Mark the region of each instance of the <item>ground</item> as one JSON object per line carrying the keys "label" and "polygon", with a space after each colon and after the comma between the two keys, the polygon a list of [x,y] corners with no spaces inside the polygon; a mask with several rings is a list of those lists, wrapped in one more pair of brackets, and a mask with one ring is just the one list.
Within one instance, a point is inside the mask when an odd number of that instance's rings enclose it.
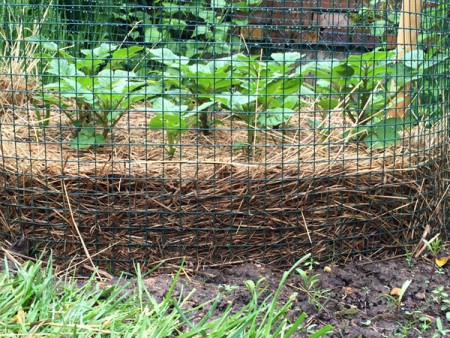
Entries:
{"label": "ground", "polygon": [[[308,273],[309,282],[317,275],[317,282],[308,288],[299,274],[295,273],[287,282],[280,297],[280,302],[286,301],[291,294],[298,292],[291,313],[293,317],[303,311],[308,314],[307,321],[310,327],[315,324],[316,328],[330,323],[334,327],[332,337],[443,337],[450,334],[450,323],[445,317],[445,313],[450,311],[450,303],[445,302],[450,299],[449,276],[450,270],[448,266],[437,270],[432,259],[410,260],[403,257],[381,261],[371,261],[356,262],[344,265],[329,266],[330,270],[320,265]],[[250,295],[244,282],[248,280],[257,281],[265,277],[264,284],[267,288],[267,295],[277,289],[282,273],[267,266],[249,263],[237,266],[230,266],[223,269],[207,269],[194,274],[182,274],[177,285],[177,293],[183,287],[184,294],[193,288],[197,290],[191,299],[191,305],[195,306],[215,297],[219,293],[223,293],[223,302],[217,311],[232,303],[236,311],[250,301]],[[162,299],[172,283],[172,275],[162,274],[146,278],[145,283],[157,299]],[[406,280],[412,280],[403,297],[400,305],[397,304],[398,296],[389,296],[395,287],[401,289]],[[440,333],[437,323],[439,317],[443,327]],[[296,335],[300,337],[307,336],[307,331]],[[308,266],[302,266],[303,270],[308,270]]]}
{"label": "ground", "polygon": [[[211,268],[197,268],[188,262],[180,267],[166,264],[144,274],[115,277],[99,269],[99,277],[84,278],[82,269],[76,274],[46,261],[20,263],[5,249],[5,261],[0,266],[0,304],[8,304],[0,310],[0,331],[5,334],[58,333],[79,329],[79,337],[89,337],[95,334],[115,334],[130,333],[125,337],[134,337],[136,333],[157,330],[160,337],[184,336],[189,337],[205,337],[214,329],[214,337],[228,337],[223,334],[232,328],[236,337],[250,337],[249,332],[258,332],[254,337],[268,337],[263,328],[269,327],[272,331],[282,326],[281,321],[267,321],[267,315],[294,323],[303,312],[308,315],[291,337],[323,337],[312,333],[330,324],[334,330],[325,337],[450,337],[450,264],[445,264],[450,254],[444,250],[426,253],[420,252],[415,259],[410,254],[371,261],[367,258],[356,259],[346,264],[325,264],[312,259],[310,255],[305,256],[287,271],[279,267],[252,262]],[[233,322],[245,323],[243,331],[237,334]],[[264,331],[252,330],[253,323]],[[280,333],[271,337],[284,337]],[[168,334],[160,333],[164,328]],[[446,258],[437,261],[436,257]]]}

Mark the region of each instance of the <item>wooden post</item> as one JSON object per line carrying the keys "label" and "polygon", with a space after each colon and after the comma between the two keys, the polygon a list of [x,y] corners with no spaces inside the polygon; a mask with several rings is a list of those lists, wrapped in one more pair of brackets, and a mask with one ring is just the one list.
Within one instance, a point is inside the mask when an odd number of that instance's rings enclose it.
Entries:
{"label": "wooden post", "polygon": [[[403,0],[397,38],[397,48],[398,52],[397,56],[397,60],[401,60],[407,52],[417,49],[417,40],[421,22],[422,0]],[[402,87],[398,88],[397,87],[394,80],[392,80],[391,87],[391,91],[397,92],[397,95],[392,99],[387,115],[389,117],[394,117],[403,118],[410,103],[410,96],[411,84],[409,83]]]}

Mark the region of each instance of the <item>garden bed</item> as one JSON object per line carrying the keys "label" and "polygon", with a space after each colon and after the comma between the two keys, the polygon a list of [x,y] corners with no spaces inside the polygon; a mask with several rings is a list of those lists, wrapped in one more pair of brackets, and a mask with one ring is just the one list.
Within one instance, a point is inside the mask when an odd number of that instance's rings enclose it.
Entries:
{"label": "garden bed", "polygon": [[[197,129],[188,130],[172,160],[164,153],[162,132],[149,130],[148,124],[153,112],[138,110],[130,112],[111,133],[112,144],[87,150],[74,150],[69,145],[70,130],[62,116],[52,112],[52,122],[42,131],[28,110],[16,108],[12,113],[2,115],[1,133],[2,181],[1,211],[7,221],[2,223],[2,233],[20,237],[21,228],[39,250],[44,245],[52,249],[55,257],[65,259],[90,255],[99,266],[122,270],[131,270],[133,262],[141,262],[145,267],[163,259],[181,260],[183,256],[205,264],[249,260],[289,265],[306,252],[311,252],[318,259],[337,259],[361,254],[376,257],[393,254],[418,241],[426,224],[436,233],[444,223],[443,186],[441,179],[447,136],[446,128],[441,123],[426,131],[421,124],[404,133],[395,146],[380,150],[368,148],[364,142],[344,142],[341,137],[342,129],[334,131],[325,137],[307,121],[314,116],[314,107],[304,108],[292,118],[287,129],[260,132],[260,141],[246,150],[234,148],[236,141],[246,140],[247,132],[244,123],[231,120],[229,114],[215,116],[224,123],[206,135]],[[342,125],[342,121],[336,120],[332,125]]]}

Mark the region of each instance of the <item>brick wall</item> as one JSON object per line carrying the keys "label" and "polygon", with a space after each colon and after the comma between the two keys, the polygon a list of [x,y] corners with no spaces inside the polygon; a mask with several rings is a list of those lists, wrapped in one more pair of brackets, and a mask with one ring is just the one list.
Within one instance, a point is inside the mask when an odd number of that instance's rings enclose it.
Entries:
{"label": "brick wall", "polygon": [[[261,4],[249,14],[249,26],[240,28],[239,34],[248,42],[262,42],[278,44],[301,45],[324,45],[332,47],[347,46],[370,48],[378,46],[381,42],[379,37],[371,35],[370,29],[362,27],[356,27],[351,15],[357,13],[367,0],[262,0]],[[395,35],[389,35],[385,37],[389,48],[394,48],[396,39]],[[392,0],[398,6],[402,5],[400,0]]]}

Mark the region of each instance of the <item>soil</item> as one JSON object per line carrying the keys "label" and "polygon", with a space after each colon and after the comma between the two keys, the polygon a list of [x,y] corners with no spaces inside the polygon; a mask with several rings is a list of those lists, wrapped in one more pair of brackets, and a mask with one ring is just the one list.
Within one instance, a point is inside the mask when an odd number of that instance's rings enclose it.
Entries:
{"label": "soil", "polygon": [[[293,337],[307,337],[312,331],[308,332],[306,327],[317,329],[328,324],[333,325],[333,333],[325,337],[431,337],[435,338],[450,336],[450,322],[446,318],[445,312],[450,312],[450,307],[444,312],[441,308],[444,303],[436,301],[434,290],[443,287],[441,295],[445,294],[450,305],[450,262],[441,268],[437,267],[430,255],[410,260],[404,256],[378,261],[359,261],[341,265],[331,265],[315,264],[313,269],[300,265],[301,270],[308,271],[308,276],[317,276],[317,283],[306,292],[305,285],[300,275],[294,271],[283,287],[279,299],[279,305],[284,305],[293,294],[297,293],[288,316],[293,320],[304,311],[307,315],[303,330],[295,333]],[[255,263],[246,263],[218,268],[193,269],[187,265],[182,269],[172,297],[178,298],[180,294],[185,296],[195,289],[186,304],[192,308],[214,299],[220,294],[222,298],[215,311],[217,317],[231,304],[234,313],[250,302],[251,297],[245,284],[249,279],[256,283],[263,278],[261,288],[266,288],[262,295],[261,300],[275,293],[279,285],[283,272],[271,266]],[[163,300],[170,288],[177,268],[171,265],[165,272],[161,269],[150,273],[144,277],[144,283],[153,297],[159,302]],[[135,293],[137,288],[133,276],[127,279],[110,276],[98,285],[103,288],[128,282],[130,287],[124,292]],[[406,280],[412,281],[405,293],[399,306],[394,302],[399,298],[395,295],[389,296],[397,288],[401,289]],[[205,307],[200,311],[189,311],[190,319],[194,322],[201,319],[209,307]],[[437,317],[442,321],[444,333],[438,333],[436,322]],[[80,279],[80,287],[85,283]]]}
{"label": "soil", "polygon": [[[439,308],[443,305],[433,300],[432,291],[443,285],[445,293],[450,294],[449,279],[450,268],[447,264],[437,273],[432,259],[421,258],[420,261],[407,261],[404,257],[372,262],[356,262],[340,266],[330,266],[331,272],[324,272],[323,267],[312,270],[310,274],[319,274],[318,282],[312,290],[318,290],[316,303],[304,290],[304,284],[298,274],[294,273],[288,280],[281,294],[279,301],[283,304],[294,292],[298,293],[291,311],[292,318],[304,311],[308,314],[307,321],[308,325],[317,324],[316,329],[327,324],[333,325],[333,334],[326,337],[441,337],[436,328],[436,318],[440,317],[445,329],[450,329],[450,323],[446,320],[444,312]],[[265,294],[276,290],[283,272],[263,265],[249,263],[220,269],[206,269],[195,274],[182,274],[176,288],[177,296],[182,288],[185,295],[195,287],[196,291],[190,300],[193,307],[213,298],[219,293],[223,293],[223,301],[216,311],[222,310],[229,304],[233,304],[233,309],[237,311],[250,301],[250,296],[244,283],[247,280],[257,281],[265,277],[264,284],[268,288]],[[171,284],[173,274],[161,274],[146,278],[145,283],[156,299],[161,300],[165,295]],[[394,288],[400,288],[407,279],[412,281],[405,293],[401,304],[398,308],[394,301],[397,297],[388,297]],[[299,332],[294,337],[308,337],[307,332]],[[421,334],[424,321],[431,326]],[[228,289],[227,286],[237,286]]]}

